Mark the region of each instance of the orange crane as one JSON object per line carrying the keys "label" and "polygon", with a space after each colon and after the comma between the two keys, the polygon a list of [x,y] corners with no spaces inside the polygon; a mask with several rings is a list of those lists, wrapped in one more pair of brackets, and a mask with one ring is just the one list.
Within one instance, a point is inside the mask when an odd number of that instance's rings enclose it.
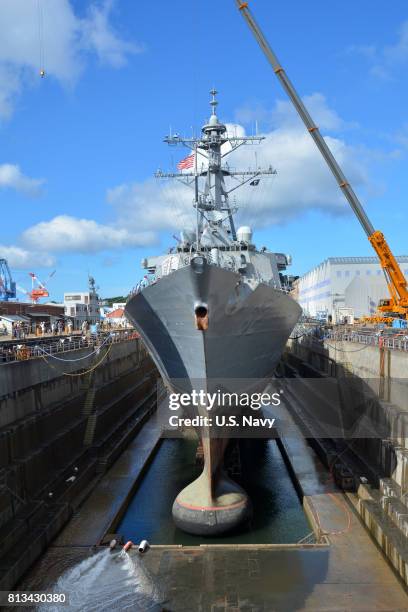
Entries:
{"label": "orange crane", "polygon": [[382,232],[375,229],[368,218],[362,205],[332,153],[294,87],[249,9],[248,2],[241,0],[235,0],[239,10],[252,32],[279,80],[309,132],[355,214],[356,215],[377,255],[384,273],[390,296],[389,298],[380,300],[377,310],[390,317],[373,317],[377,320],[391,321],[393,316],[408,318],[408,293],[407,282]]}
{"label": "orange crane", "polygon": [[[32,286],[31,291],[26,291],[23,287],[17,286],[18,290],[27,295],[31,300],[33,304],[36,304],[41,298],[45,298],[49,297],[49,292],[44,283],[40,281],[35,273],[31,272],[29,274],[30,278],[31,276]],[[54,275],[56,271],[55,270],[47,277],[47,282]]]}

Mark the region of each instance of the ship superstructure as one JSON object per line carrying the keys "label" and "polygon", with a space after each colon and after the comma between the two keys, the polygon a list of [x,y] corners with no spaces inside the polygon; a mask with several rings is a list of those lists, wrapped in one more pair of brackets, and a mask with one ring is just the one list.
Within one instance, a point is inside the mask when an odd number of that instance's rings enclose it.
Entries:
{"label": "ship superstructure", "polygon": [[[247,225],[236,230],[234,220],[237,207],[230,204],[230,194],[248,183],[256,188],[261,176],[276,175],[276,170],[271,167],[242,170],[231,169],[224,159],[230,154],[243,145],[255,145],[264,140],[264,136],[237,136],[229,133],[226,126],[219,121],[215,111],[218,104],[216,98],[217,91],[212,89],[211,94],[212,113],[208,122],[203,126],[201,136],[197,138],[184,138],[177,134],[165,137],[164,142],[172,146],[182,145],[192,150],[190,166],[191,170],[187,172],[172,173],[156,172],[155,176],[160,179],[175,179],[195,190],[194,205],[197,211],[196,230],[187,229],[181,230],[179,244],[169,254],[144,259],[141,265],[148,270],[149,275],[141,285],[151,283],[190,263],[191,256],[200,253],[209,263],[240,273],[242,282],[247,284],[253,289],[261,282],[277,288],[287,289],[288,279],[281,274],[291,262],[287,255],[280,253],[273,253],[264,248],[260,253],[252,242],[252,231]],[[226,182],[229,178],[231,183],[227,189]],[[203,180],[204,184],[202,190],[200,184]]]}
{"label": "ship superstructure", "polygon": [[[286,342],[301,313],[300,307],[288,294],[288,277],[282,273],[290,263],[290,256],[256,248],[252,240],[252,232],[248,225],[235,229],[234,214],[238,211],[230,203],[230,194],[249,182],[255,187],[261,176],[277,173],[273,168],[240,171],[230,168],[224,159],[240,146],[262,142],[262,136],[238,136],[230,133],[216,115],[216,90],[211,90],[212,114],[197,138],[184,138],[176,134],[165,139],[169,145],[184,145],[192,150],[180,173],[156,173],[157,178],[174,178],[194,189],[195,229],[182,229],[177,246],[165,255],[143,259],[142,265],[148,272],[127,303],[126,314],[135,323],[168,388],[178,391],[204,390],[211,393],[220,390],[237,393],[262,389],[274,371]],[[222,459],[228,440],[213,430],[199,428],[198,432],[202,440],[205,462],[202,475],[178,495],[173,508],[174,519],[180,527],[193,533],[210,534],[222,532],[237,525],[250,513],[250,503],[244,491],[226,477],[222,469]],[[207,415],[207,406],[190,407],[190,412]],[[216,406],[213,412],[225,410],[220,406]]]}

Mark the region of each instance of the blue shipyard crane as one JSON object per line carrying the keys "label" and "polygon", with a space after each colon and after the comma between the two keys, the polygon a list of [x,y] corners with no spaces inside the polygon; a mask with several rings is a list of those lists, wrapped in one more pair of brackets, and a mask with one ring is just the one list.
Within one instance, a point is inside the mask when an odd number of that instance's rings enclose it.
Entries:
{"label": "blue shipyard crane", "polygon": [[5,301],[16,298],[16,283],[13,281],[9,267],[6,259],[0,259],[0,300]]}

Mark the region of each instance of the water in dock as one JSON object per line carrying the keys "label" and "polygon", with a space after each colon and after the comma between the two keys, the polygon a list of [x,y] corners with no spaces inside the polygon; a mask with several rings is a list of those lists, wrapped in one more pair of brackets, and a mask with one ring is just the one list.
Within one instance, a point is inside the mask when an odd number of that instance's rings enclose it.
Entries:
{"label": "water in dock", "polygon": [[251,498],[254,511],[251,523],[236,533],[214,538],[205,538],[185,533],[175,527],[171,513],[172,504],[179,491],[200,474],[201,469],[195,462],[196,441],[192,440],[178,439],[165,439],[161,445],[128,508],[122,521],[116,530],[127,540],[139,541],[146,538],[153,544],[171,544],[194,545],[202,543],[226,544],[295,543],[312,530],[308,523],[280,452],[274,440],[266,441],[251,441],[251,447],[241,447],[242,465],[242,474],[238,479]]}
{"label": "water in dock", "polygon": [[[101,612],[115,610],[140,610],[154,612],[163,610],[161,603],[165,600],[156,582],[144,565],[142,557],[132,559],[125,551],[113,552],[105,549],[85,559],[62,574],[52,588],[52,592],[58,594],[65,593],[69,601],[69,610],[81,612],[96,611]],[[39,611],[53,611],[62,610],[59,605],[44,604],[38,607]]]}

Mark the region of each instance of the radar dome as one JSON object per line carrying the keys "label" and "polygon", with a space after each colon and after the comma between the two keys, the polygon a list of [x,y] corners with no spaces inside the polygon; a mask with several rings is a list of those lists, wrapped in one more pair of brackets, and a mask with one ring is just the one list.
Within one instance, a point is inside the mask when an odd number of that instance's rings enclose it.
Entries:
{"label": "radar dome", "polygon": [[251,244],[252,238],[252,231],[251,227],[247,226],[241,226],[237,231],[237,237],[238,241],[243,242],[249,244]]}

